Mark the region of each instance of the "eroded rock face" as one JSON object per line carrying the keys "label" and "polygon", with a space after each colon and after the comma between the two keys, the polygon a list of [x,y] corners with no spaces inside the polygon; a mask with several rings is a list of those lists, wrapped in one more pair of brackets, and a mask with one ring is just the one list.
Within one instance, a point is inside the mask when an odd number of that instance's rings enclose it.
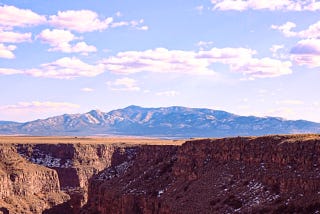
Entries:
{"label": "eroded rock face", "polygon": [[69,196],[66,194],[60,191],[59,181],[57,172],[54,170],[28,162],[18,154],[14,146],[6,145],[0,145],[0,209],[3,213],[7,212],[14,213],[42,213],[43,210],[64,202],[69,200]]}
{"label": "eroded rock face", "polygon": [[319,136],[271,136],[255,138],[235,138],[198,140],[187,142],[180,147],[172,146],[143,146],[124,149],[122,158],[112,161],[111,166],[100,172],[91,179],[89,190],[89,201],[81,213],[233,213],[315,213],[320,211],[320,143]]}
{"label": "eroded rock face", "polygon": [[[20,155],[31,162],[40,165],[48,167],[56,171],[58,174],[61,190],[65,191],[71,198],[68,205],[73,209],[73,213],[79,213],[81,208],[87,201],[87,196],[88,180],[95,174],[107,167],[111,165],[111,160],[116,146],[112,145],[102,145],[70,144],[20,144],[16,146]],[[62,208],[65,209],[66,205]]]}
{"label": "eroded rock face", "polygon": [[299,136],[276,136],[195,140],[187,142],[181,146],[121,145],[45,144],[0,145],[0,212],[21,213],[80,213],[84,214],[97,213],[254,213],[316,213],[320,211],[320,135],[301,135]]}

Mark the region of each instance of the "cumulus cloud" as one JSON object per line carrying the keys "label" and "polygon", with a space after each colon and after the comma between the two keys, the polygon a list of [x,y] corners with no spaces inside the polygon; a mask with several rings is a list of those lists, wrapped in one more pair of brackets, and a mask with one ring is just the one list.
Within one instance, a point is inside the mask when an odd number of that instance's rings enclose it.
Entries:
{"label": "cumulus cloud", "polygon": [[283,62],[279,60],[267,58],[260,59],[252,58],[256,51],[250,49],[240,48],[213,48],[209,50],[196,52],[191,51],[171,50],[163,48],[158,48],[153,50],[120,52],[115,56],[110,57],[101,61],[104,65],[106,70],[120,74],[129,74],[141,72],[169,73],[171,72],[176,73],[198,75],[213,75],[217,73],[209,67],[215,63],[220,63],[229,65],[232,71],[239,72],[254,78],[273,77],[291,73],[291,63],[287,61]]}
{"label": "cumulus cloud", "polygon": [[53,62],[40,65],[39,68],[26,69],[22,70],[6,68],[0,68],[0,74],[4,75],[21,74],[30,75],[30,76],[47,78],[68,79],[79,77],[93,77],[98,75],[104,72],[104,66],[99,64],[95,65],[91,65],[86,63],[75,57],[70,58],[68,57],[64,57]]}
{"label": "cumulus cloud", "polygon": [[317,2],[313,0],[295,1],[297,0],[210,0],[213,5],[213,10],[220,10],[224,11],[227,10],[231,10],[242,11],[251,9],[252,10],[269,10],[274,11],[278,10],[287,11],[315,11],[320,10],[320,2]]}
{"label": "cumulus cloud", "polygon": [[126,78],[128,77],[124,78],[116,79],[116,80],[112,82],[113,81],[108,81],[107,84],[111,90],[120,91],[140,91],[140,89],[137,84],[136,80],[135,80],[131,78]]}
{"label": "cumulus cloud", "polygon": [[99,31],[107,29],[111,24],[113,22],[113,18],[109,17],[103,20],[99,19],[98,14],[93,11],[87,10],[70,10],[66,11],[59,11],[57,15],[54,15],[50,16],[49,21],[50,24],[58,28],[81,32],[81,33],[86,32]]}
{"label": "cumulus cloud", "polygon": [[283,33],[287,37],[294,37],[303,38],[302,40],[298,41],[296,45],[292,48],[290,52],[291,56],[291,59],[299,65],[306,65],[309,67],[320,67],[320,21],[319,21],[307,27],[307,29],[299,31],[292,31],[296,27],[296,23],[288,22],[284,24],[279,26],[273,25],[271,27],[278,30]]}
{"label": "cumulus cloud", "polygon": [[190,51],[168,50],[164,48],[157,48],[153,50],[139,51],[133,51],[121,52],[116,55],[103,60],[102,61],[106,69],[112,72],[116,73],[125,74],[129,74],[141,72],[146,71],[158,73],[172,72],[189,73],[213,73],[209,68],[208,70],[209,62],[206,60],[196,59],[196,53]]}
{"label": "cumulus cloud", "polygon": [[168,90],[170,91],[164,91],[156,93],[157,96],[161,96],[174,97],[179,95],[180,93],[178,91],[172,90]]}
{"label": "cumulus cloud", "polygon": [[309,67],[320,67],[320,39],[306,39],[298,42],[290,51],[292,60],[295,62],[299,65],[306,65]]}
{"label": "cumulus cloud", "polygon": [[12,6],[2,5],[4,6],[0,6],[0,29],[11,29],[14,27],[22,27],[33,26],[41,24],[46,22],[46,20],[45,16],[40,15],[28,9],[20,9],[16,7]]}
{"label": "cumulus cloud", "polygon": [[49,51],[59,51],[67,53],[79,53],[86,54],[90,52],[96,52],[97,50],[95,46],[88,45],[84,42],[79,42],[74,45],[70,44],[71,41],[82,39],[77,37],[69,31],[68,30],[52,29],[54,30],[46,29],[40,33],[37,37],[39,39],[43,42],[49,44],[52,48],[49,49]]}
{"label": "cumulus cloud", "polygon": [[271,77],[275,77],[283,75],[291,74],[292,72],[291,68],[292,64],[290,61],[285,61],[283,62],[279,60],[268,58],[263,58],[261,59],[251,59],[248,61],[243,63],[239,62],[238,64],[232,65],[231,64],[231,69],[234,71],[242,73],[252,78],[260,78]]}
{"label": "cumulus cloud", "polygon": [[53,62],[41,65],[40,68],[32,69],[25,70],[24,73],[30,75],[37,77],[53,78],[64,79],[71,79],[77,77],[91,77],[96,76],[104,72],[103,66],[101,65],[92,65],[85,63],[79,59],[75,57],[70,58],[68,57],[64,57]]}
{"label": "cumulus cloud", "polygon": [[43,42],[47,43],[54,47],[58,48],[63,49],[64,46],[69,46],[69,42],[74,41],[72,40],[78,39],[76,36],[69,31],[65,30],[53,29],[54,30],[46,29],[42,31],[37,37],[39,39]]}
{"label": "cumulus cloud", "polygon": [[30,42],[31,40],[31,33],[20,33],[8,31],[0,31],[0,42],[5,43],[13,43]]}
{"label": "cumulus cloud", "polygon": [[296,24],[292,22],[288,22],[282,25],[272,25],[271,28],[274,29],[279,30],[284,36],[289,37],[311,38],[320,38],[320,21],[317,22],[309,26],[307,29],[299,31],[293,31],[293,27],[294,29],[296,26]]}
{"label": "cumulus cloud", "polygon": [[294,54],[311,54],[320,55],[320,39],[305,39],[307,40],[302,40],[297,43],[291,50],[291,53]]}
{"label": "cumulus cloud", "polygon": [[272,25],[271,28],[274,29],[278,30],[283,33],[286,37],[292,37],[296,36],[296,33],[291,30],[296,27],[296,24],[292,22],[286,22],[285,24],[281,25]]}
{"label": "cumulus cloud", "polygon": [[7,46],[1,43],[0,44],[0,58],[12,59],[16,57],[15,56],[13,52],[16,48],[17,47],[13,45],[9,45]]}

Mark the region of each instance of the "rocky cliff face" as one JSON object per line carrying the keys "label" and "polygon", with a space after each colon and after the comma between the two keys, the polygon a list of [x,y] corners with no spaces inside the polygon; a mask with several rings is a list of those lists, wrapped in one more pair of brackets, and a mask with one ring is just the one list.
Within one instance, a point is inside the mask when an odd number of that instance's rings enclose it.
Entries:
{"label": "rocky cliff face", "polygon": [[89,201],[82,213],[315,213],[320,211],[320,136],[306,135],[302,136],[271,136],[255,138],[231,138],[212,140],[198,140],[187,142],[180,147],[172,146],[145,146],[133,148],[127,148],[122,152],[123,158],[111,162],[111,166],[94,176],[91,180],[89,188]]}
{"label": "rocky cliff face", "polygon": [[0,145],[0,211],[5,212],[7,211],[11,213],[41,213],[45,209],[64,202],[68,200],[69,196],[66,194],[61,192],[59,182],[58,175],[55,170],[48,169],[48,168],[30,163],[21,157],[17,152],[15,147],[10,145]]}
{"label": "rocky cliff face", "polygon": [[195,140],[186,142],[182,146],[156,145],[141,145],[63,144],[30,144],[0,145],[0,212],[7,213],[80,213],[84,214],[99,213],[237,213],[315,213],[320,212],[320,135],[298,135],[294,136],[239,137],[233,138]]}
{"label": "rocky cliff face", "polygon": [[57,172],[59,181],[61,188],[64,192],[68,193],[71,199],[68,203],[69,209],[73,210],[72,213],[79,213],[80,209],[87,201],[87,196],[88,180],[95,174],[107,167],[110,166],[112,157],[116,146],[112,145],[101,145],[71,144],[18,144],[17,149],[18,153],[23,157],[33,163],[51,168]]}

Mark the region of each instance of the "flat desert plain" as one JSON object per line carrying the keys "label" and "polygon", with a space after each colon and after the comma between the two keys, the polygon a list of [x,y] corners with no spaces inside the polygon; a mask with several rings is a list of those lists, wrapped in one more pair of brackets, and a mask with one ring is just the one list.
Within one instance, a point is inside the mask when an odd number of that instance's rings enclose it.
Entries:
{"label": "flat desert plain", "polygon": [[61,143],[62,144],[79,144],[77,143],[84,144],[117,144],[140,145],[179,145],[183,144],[186,140],[178,140],[164,139],[154,138],[132,137],[124,137],[120,136],[112,137],[103,137],[89,136],[85,137],[57,136],[0,136],[0,144],[57,144]]}

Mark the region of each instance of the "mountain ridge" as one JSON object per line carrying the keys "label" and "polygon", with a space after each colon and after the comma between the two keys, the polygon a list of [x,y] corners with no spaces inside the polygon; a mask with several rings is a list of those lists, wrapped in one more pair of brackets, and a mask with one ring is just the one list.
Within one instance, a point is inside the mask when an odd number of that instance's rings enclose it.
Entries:
{"label": "mountain ridge", "polygon": [[194,137],[216,137],[260,135],[273,134],[312,133],[320,133],[320,123],[303,120],[287,120],[277,117],[268,117],[242,116],[223,111],[204,108],[191,108],[179,106],[152,108],[144,108],[136,105],[132,105],[127,107],[106,112],[98,110],[94,110],[81,114],[65,114],[44,119],[39,119],[23,123],[0,121],[0,134],[53,135],[121,135],[147,136],[168,137],[179,137],[183,138]]}

